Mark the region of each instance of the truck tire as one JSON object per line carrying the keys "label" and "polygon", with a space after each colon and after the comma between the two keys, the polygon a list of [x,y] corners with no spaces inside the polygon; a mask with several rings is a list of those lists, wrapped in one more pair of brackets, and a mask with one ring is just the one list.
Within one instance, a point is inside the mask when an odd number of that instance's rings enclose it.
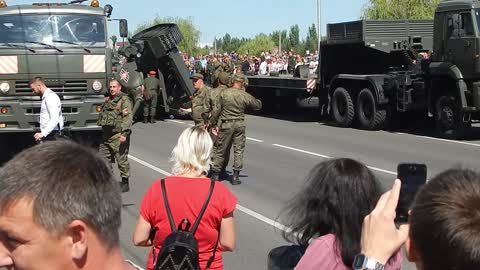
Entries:
{"label": "truck tire", "polygon": [[446,96],[442,96],[437,99],[435,106],[436,111],[435,116],[436,128],[438,135],[444,138],[449,139],[460,139],[464,137],[466,129],[471,125],[470,120],[466,123],[463,121],[464,115],[461,111],[460,105],[454,96],[447,95]]}
{"label": "truck tire", "polygon": [[356,109],[356,114],[359,126],[361,129],[370,130],[376,130],[381,129],[385,127],[388,121],[388,113],[386,109],[379,109],[376,103],[375,98],[371,90],[367,88],[360,90],[357,98]]}
{"label": "truck tire", "polygon": [[332,113],[333,119],[336,125],[340,127],[350,127],[351,124],[354,118],[354,114],[355,114],[353,102],[351,96],[345,88],[339,87],[333,92],[332,99]]}

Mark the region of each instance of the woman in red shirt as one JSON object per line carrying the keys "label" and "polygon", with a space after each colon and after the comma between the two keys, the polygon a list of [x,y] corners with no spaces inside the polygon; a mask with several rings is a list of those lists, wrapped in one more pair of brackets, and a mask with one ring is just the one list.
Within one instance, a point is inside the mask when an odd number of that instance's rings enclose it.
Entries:
{"label": "woman in red shirt", "polygon": [[[208,132],[200,127],[192,127],[187,129],[181,134],[175,147],[172,152],[173,172],[174,176],[165,177],[166,189],[168,200],[174,220],[177,225],[185,218],[193,223],[200,211],[207,197],[210,186],[210,180],[205,176],[210,166],[212,147],[213,143]],[[218,238],[219,239],[214,260],[209,269],[223,269],[222,251],[233,251],[235,247],[235,234],[233,214],[238,200],[223,183],[217,182],[213,191],[211,199],[198,227],[195,237],[198,242],[200,269],[205,269],[207,262],[211,255]],[[154,246],[154,252],[158,253],[165,238],[170,234],[171,230],[166,212],[161,189],[160,180],[155,180],[144,195],[140,207],[140,213],[134,234],[133,241],[136,246]],[[152,270],[154,265],[152,252],[150,252],[147,264],[147,269]],[[149,239],[149,235],[153,226],[157,230],[153,243]]]}

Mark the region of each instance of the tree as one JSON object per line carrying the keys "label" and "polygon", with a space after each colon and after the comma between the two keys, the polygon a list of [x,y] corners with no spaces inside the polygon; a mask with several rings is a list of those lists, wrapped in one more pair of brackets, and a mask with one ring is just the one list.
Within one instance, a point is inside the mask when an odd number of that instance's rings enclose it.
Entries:
{"label": "tree", "polygon": [[317,50],[318,44],[318,35],[317,30],[315,24],[313,24],[309,27],[305,42],[305,50],[309,50],[313,52],[313,51]]}
{"label": "tree", "polygon": [[183,36],[183,40],[178,45],[179,50],[184,53],[191,55],[196,55],[197,53],[200,36],[200,32],[195,26],[191,17],[186,18],[172,17],[167,17],[163,18],[157,16],[156,18],[139,26],[135,29],[134,33],[137,33],[155,25],[163,23],[175,23],[178,27]]}
{"label": "tree", "polygon": [[288,37],[289,43],[289,49],[294,49],[298,54],[301,50],[300,46],[299,48],[300,42],[300,29],[298,25],[296,24],[292,26],[291,26]]}
{"label": "tree", "polygon": [[286,50],[288,47],[289,41],[287,38],[287,30],[283,30],[279,31],[275,31],[270,34],[270,36],[276,47],[278,47],[280,46],[279,41],[280,43],[280,35],[281,37],[281,42],[282,50]]}
{"label": "tree", "polygon": [[256,55],[258,56],[264,51],[272,50],[275,46],[274,42],[272,40],[269,35],[263,34],[259,34],[253,39],[249,40],[238,48],[238,53],[243,54]]}
{"label": "tree", "polygon": [[433,18],[434,12],[436,7],[441,0],[369,0],[369,3],[364,7],[363,12],[363,17],[366,19],[428,19]]}

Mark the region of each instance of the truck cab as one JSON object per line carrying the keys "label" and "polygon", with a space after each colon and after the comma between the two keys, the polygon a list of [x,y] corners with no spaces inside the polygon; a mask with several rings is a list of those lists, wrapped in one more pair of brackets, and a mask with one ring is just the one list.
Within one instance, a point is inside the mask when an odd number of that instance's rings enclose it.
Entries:
{"label": "truck cab", "polygon": [[111,51],[108,46],[107,23],[107,15],[104,9],[98,6],[98,1],[92,1],[91,5],[55,3],[36,3],[29,5],[18,5],[12,6],[0,5],[0,134],[7,133],[31,133],[37,130],[41,99],[33,94],[30,88],[29,80],[34,76],[40,76],[44,78],[48,87],[57,93],[62,101],[63,114],[65,118],[65,127],[73,133],[97,133],[101,130],[96,123],[103,100],[103,94],[107,89],[107,83],[111,73]]}

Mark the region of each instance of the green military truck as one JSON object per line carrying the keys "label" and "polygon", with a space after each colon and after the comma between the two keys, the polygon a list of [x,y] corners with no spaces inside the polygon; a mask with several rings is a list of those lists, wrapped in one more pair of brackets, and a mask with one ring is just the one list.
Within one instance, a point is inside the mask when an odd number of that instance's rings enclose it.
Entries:
{"label": "green military truck", "polygon": [[441,2],[436,9],[434,20],[418,20],[390,21],[368,20],[331,24],[327,26],[327,40],[321,44],[321,61],[318,73],[318,87],[322,109],[327,108],[335,123],[343,128],[352,126],[367,130],[384,128],[391,120],[392,114],[404,114],[408,111],[412,122],[422,115],[427,115],[435,120],[438,135],[446,138],[461,139],[474,120],[480,119],[480,2],[469,0],[452,0]]}
{"label": "green military truck", "polygon": [[9,6],[4,2],[0,7],[0,134],[3,142],[8,142],[4,138],[13,137],[18,140],[23,133],[29,140],[34,131],[38,130],[41,99],[33,94],[28,81],[34,76],[42,76],[46,81],[46,85],[58,94],[62,102],[65,127],[73,136],[96,139],[100,130],[96,123],[104,98],[103,94],[108,88],[108,79],[111,75],[111,50],[108,45],[107,20],[112,10],[111,6],[99,7],[98,0],[93,0],[90,5],[82,5],[80,0],[69,3],[37,3],[29,5],[19,5]]}

